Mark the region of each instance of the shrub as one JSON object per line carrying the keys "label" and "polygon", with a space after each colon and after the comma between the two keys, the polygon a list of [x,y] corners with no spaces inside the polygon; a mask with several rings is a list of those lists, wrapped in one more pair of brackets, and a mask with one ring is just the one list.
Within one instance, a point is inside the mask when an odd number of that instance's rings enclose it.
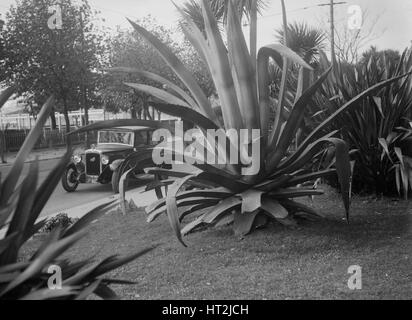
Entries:
{"label": "shrub", "polygon": [[[412,132],[410,124],[412,111],[412,77],[404,77],[377,91],[372,95],[359,100],[356,107],[351,109],[335,118],[325,130],[340,130],[340,136],[349,143],[354,152],[355,167],[353,181],[354,191],[362,190],[376,192],[377,195],[398,193],[407,198],[408,192],[412,187],[412,155],[410,151]],[[360,94],[369,87],[412,71],[412,50],[406,50],[399,59],[386,53],[365,55],[365,61],[356,66],[338,63],[332,77],[327,79],[316,97],[312,114],[307,120],[306,134],[336,111],[342,105]],[[327,68],[328,64],[323,57],[323,69]]]}
{"label": "shrub", "polygon": [[[5,233],[0,239],[0,300],[23,299],[86,299],[90,294],[95,294],[104,299],[115,299],[116,295],[110,287],[111,284],[124,284],[128,282],[102,277],[106,273],[123,265],[130,262],[150,250],[146,250],[130,256],[124,257],[112,256],[99,263],[90,266],[90,259],[77,262],[72,262],[61,257],[66,251],[85,235],[87,225],[102,214],[107,205],[103,205],[94,209],[71,226],[59,226],[50,233],[42,244],[30,258],[26,258],[19,255],[21,247],[35,234],[47,224],[45,220],[37,221],[41,212],[55,188],[71,156],[69,149],[59,163],[50,173],[38,189],[39,161],[33,162],[30,166],[28,175],[18,184],[25,160],[42,132],[42,128],[54,104],[54,99],[50,98],[43,107],[39,115],[35,126],[25,141],[8,175],[0,184],[0,230]],[[48,280],[50,276],[48,269],[52,264],[60,267],[62,271],[62,289],[52,290],[48,287]]]}
{"label": "shrub", "polygon": [[49,233],[53,231],[54,229],[59,228],[66,229],[71,226],[79,220],[74,218],[69,217],[66,213],[61,213],[57,215],[52,217],[46,221],[43,227],[40,231],[40,232],[45,233]]}

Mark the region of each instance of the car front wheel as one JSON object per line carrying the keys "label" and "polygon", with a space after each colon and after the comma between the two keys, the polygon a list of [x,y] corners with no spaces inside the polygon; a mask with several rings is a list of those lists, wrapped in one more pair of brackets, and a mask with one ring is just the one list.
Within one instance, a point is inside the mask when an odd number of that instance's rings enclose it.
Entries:
{"label": "car front wheel", "polygon": [[78,173],[76,169],[72,167],[67,167],[62,177],[62,185],[64,189],[68,192],[75,192],[79,184],[78,177]]}
{"label": "car front wheel", "polygon": [[[121,178],[124,173],[124,170],[120,167],[113,172],[112,179],[111,184],[112,182],[112,191],[116,194],[118,194],[120,191],[119,185],[120,181]],[[125,187],[127,188],[128,184],[128,182],[126,179],[125,183],[126,183]]]}

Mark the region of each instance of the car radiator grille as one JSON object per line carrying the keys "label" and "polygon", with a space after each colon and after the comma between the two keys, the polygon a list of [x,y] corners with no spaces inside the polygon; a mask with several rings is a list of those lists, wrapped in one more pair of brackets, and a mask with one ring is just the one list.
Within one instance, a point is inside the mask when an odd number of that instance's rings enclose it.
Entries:
{"label": "car radiator grille", "polygon": [[90,153],[86,154],[86,174],[89,175],[97,176],[100,175],[100,154],[96,153]]}

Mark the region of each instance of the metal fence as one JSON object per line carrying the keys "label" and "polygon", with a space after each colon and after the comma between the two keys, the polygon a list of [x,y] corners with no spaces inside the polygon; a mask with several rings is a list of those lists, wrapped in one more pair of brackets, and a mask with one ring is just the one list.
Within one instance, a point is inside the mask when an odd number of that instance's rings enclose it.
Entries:
{"label": "metal fence", "polygon": [[[31,129],[34,125],[36,121],[33,117],[27,114],[11,115],[3,115],[0,111],[0,134],[4,134],[6,151],[9,152],[14,152],[19,150]],[[52,148],[66,145],[66,128],[63,115],[56,113],[57,130],[51,130],[50,119],[48,119],[44,127],[43,134],[35,145],[35,149]],[[102,109],[98,110],[89,110],[89,119],[90,123],[104,120],[123,119],[130,119],[130,113],[124,112],[115,114],[106,112]],[[84,112],[70,112],[69,117],[72,131],[82,126],[82,117],[84,117]],[[86,133],[81,134],[72,135],[72,143],[76,145],[85,143],[86,139]],[[89,132],[89,143],[96,143],[97,139],[97,132]],[[162,121],[173,121],[175,118],[162,114]]]}
{"label": "metal fence", "polygon": [[[27,114],[21,113],[23,114],[6,115],[2,114],[0,110],[0,127],[3,131],[5,128],[16,130],[20,130],[31,129],[34,125],[36,121],[33,116]],[[96,110],[90,110],[88,114],[89,114],[89,122],[91,123],[104,120],[121,119],[125,119],[130,118],[130,114],[126,112],[121,112],[116,114],[112,113],[106,112],[102,109]],[[84,112],[78,111],[76,112],[69,112],[69,116],[70,124],[77,127],[82,126],[82,122],[84,121]],[[59,113],[55,113],[56,123],[57,127],[60,131],[65,130],[65,123],[64,116]],[[45,124],[46,129],[51,127],[50,119],[48,119]]]}
{"label": "metal fence", "polygon": [[[35,149],[39,149],[52,148],[66,145],[67,139],[66,132],[64,131],[45,129],[35,145]],[[14,152],[19,150],[23,144],[30,130],[6,130],[4,133],[6,145],[6,150],[9,152]],[[86,134],[82,133],[80,134],[74,134],[71,139],[72,143],[76,145],[85,143],[86,139]],[[97,139],[97,135],[96,132],[88,132],[90,143],[96,143]]]}

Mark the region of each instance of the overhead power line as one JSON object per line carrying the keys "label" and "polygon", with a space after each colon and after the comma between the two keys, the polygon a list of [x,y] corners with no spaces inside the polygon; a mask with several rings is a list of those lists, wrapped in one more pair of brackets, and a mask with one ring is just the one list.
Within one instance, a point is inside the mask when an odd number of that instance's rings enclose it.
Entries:
{"label": "overhead power line", "polygon": [[[288,13],[292,13],[306,10],[315,8],[317,7],[330,6],[330,3],[322,3],[324,4],[319,4],[308,6],[303,7],[286,11]],[[265,19],[282,15],[282,11],[277,13],[272,14],[268,15],[260,16],[259,19]],[[333,4],[336,5],[345,4],[348,2],[337,2]],[[244,26],[248,26],[250,24],[246,22],[242,25]]]}

